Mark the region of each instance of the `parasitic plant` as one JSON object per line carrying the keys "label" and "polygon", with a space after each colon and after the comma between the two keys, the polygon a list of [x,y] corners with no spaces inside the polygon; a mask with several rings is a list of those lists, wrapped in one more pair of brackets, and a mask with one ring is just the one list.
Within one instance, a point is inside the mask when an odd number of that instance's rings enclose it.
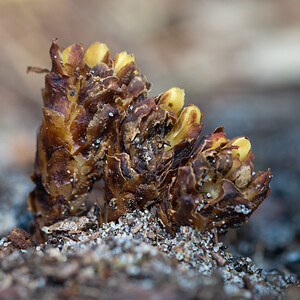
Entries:
{"label": "parasitic plant", "polygon": [[245,136],[228,140],[221,126],[209,135],[201,137],[202,121],[202,113],[196,105],[184,106],[184,90],[174,87],[155,97],[149,97],[150,84],[137,67],[133,56],[122,51],[111,60],[109,48],[104,44],[95,42],[86,51],[81,44],[73,44],[61,52],[55,40],[50,50],[52,66],[45,79],[43,121],[38,133],[35,167],[32,178],[36,186],[29,196],[29,206],[34,215],[36,228],[42,228],[67,217],[85,213],[88,194],[96,181],[102,178],[104,182],[104,206],[98,203],[98,223],[115,221],[121,216],[136,209],[155,207],[159,217],[170,230],[174,230],[177,225],[189,225],[202,231],[214,229],[221,231],[226,228],[235,227],[245,222],[270,192],[269,184],[272,177],[270,171],[254,173],[253,158],[250,141]]}

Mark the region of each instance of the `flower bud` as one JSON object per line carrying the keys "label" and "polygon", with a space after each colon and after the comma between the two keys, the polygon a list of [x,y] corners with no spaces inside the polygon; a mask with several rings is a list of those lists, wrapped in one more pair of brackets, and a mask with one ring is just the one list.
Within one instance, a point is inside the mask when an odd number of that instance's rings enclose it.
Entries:
{"label": "flower bud", "polygon": [[210,146],[206,151],[212,150],[217,148],[220,147],[226,143],[228,143],[228,139],[225,134],[224,132],[217,132],[212,134],[210,140],[211,144]]}
{"label": "flower bud", "polygon": [[114,71],[117,76],[120,77],[120,75],[124,72],[121,72],[123,68],[124,68],[130,64],[131,63],[135,61],[134,59],[134,55],[132,54],[130,55],[125,51],[122,52],[117,54],[114,60],[113,65]]}
{"label": "flower bud", "polygon": [[109,58],[109,53],[110,55],[109,49],[105,43],[102,43],[96,42],[92,44],[91,44],[87,50],[86,49],[85,57],[85,61],[87,65],[91,68],[101,63],[102,62],[107,62]]}
{"label": "flower bud", "polygon": [[185,95],[184,90],[177,87],[172,87],[162,94],[159,99],[158,105],[163,109],[165,109],[171,111],[177,115],[179,115],[179,114],[183,107],[184,103]]}
{"label": "flower bud", "polygon": [[234,156],[238,156],[239,160],[242,162],[243,162],[250,151],[251,149],[251,144],[249,140],[245,137],[238,137],[232,144],[232,146],[237,146],[238,148],[232,150],[232,155]]}
{"label": "flower bud", "polygon": [[74,44],[64,49],[62,53],[62,60],[64,67],[68,74],[70,76],[74,75],[76,70],[76,73],[80,72],[80,71],[84,66],[84,50],[82,45],[80,44]]}
{"label": "flower bud", "polygon": [[69,63],[69,57],[71,50],[74,45],[70,45],[70,46],[64,49],[62,53],[62,61],[65,66],[66,66],[67,63]]}
{"label": "flower bud", "polygon": [[239,184],[240,187],[247,184],[251,178],[251,174],[253,170],[252,160],[253,156],[251,153],[251,144],[249,140],[245,137],[237,137],[230,141],[223,149],[231,149],[232,164],[231,168],[228,172],[225,177],[235,182],[235,180],[240,176],[240,182],[242,178],[243,184]]}
{"label": "flower bud", "polygon": [[190,129],[191,128],[196,125],[198,125],[201,123],[202,115],[200,109],[196,106],[191,104],[184,108],[179,117],[179,119],[177,123],[173,129],[166,138],[170,143],[172,147],[177,144],[181,142],[185,137],[188,137],[188,133]]}

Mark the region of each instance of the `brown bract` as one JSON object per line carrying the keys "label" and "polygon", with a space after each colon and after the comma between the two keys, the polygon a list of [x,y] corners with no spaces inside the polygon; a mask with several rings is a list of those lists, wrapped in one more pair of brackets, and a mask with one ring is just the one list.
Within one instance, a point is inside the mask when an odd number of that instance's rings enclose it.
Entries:
{"label": "brown bract", "polygon": [[117,220],[121,216],[136,209],[155,206],[162,221],[171,230],[176,230],[176,225],[190,225],[203,231],[215,228],[221,230],[244,223],[258,206],[269,194],[270,171],[254,173],[250,141],[244,137],[239,137],[232,140],[227,139],[222,128],[217,128],[211,135],[200,137],[202,114],[197,106],[191,104],[184,108],[184,91],[175,87],[156,97],[148,97],[150,84],[137,68],[133,55],[122,52],[111,59],[109,50],[105,44],[94,43],[86,51],[80,43],[72,45],[61,52],[55,40],[50,49],[52,67],[45,79],[43,121],[38,133],[35,167],[32,177],[36,187],[29,197],[29,207],[34,213],[36,228],[50,225],[69,216],[84,214],[88,210],[87,203],[88,194],[96,180],[104,179],[104,202],[98,201],[98,223]]}

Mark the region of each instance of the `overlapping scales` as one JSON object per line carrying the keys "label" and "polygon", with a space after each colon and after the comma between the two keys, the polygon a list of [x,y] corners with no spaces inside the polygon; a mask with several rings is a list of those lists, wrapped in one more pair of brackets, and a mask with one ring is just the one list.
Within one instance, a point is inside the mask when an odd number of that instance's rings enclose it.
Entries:
{"label": "overlapping scales", "polygon": [[72,45],[61,52],[54,41],[50,50],[52,62],[52,70],[47,73],[44,92],[43,122],[38,134],[38,144],[34,173],[32,177],[37,186],[29,197],[29,206],[33,211],[38,228],[69,216],[84,214],[87,195],[96,180],[104,178],[104,206],[98,203],[98,222],[114,221],[128,212],[146,207],[155,206],[161,219],[170,230],[176,230],[176,225],[190,225],[203,231],[215,228],[220,230],[237,226],[247,221],[251,214],[269,194],[270,172],[254,172],[253,157],[249,140],[243,136],[229,140],[225,135],[222,128],[218,128],[211,134],[201,138],[202,120],[202,113],[196,105],[184,106],[184,91],[176,87],[170,89],[156,97],[148,97],[150,85],[138,69],[132,56],[123,51],[111,59],[108,47],[104,44],[94,43],[85,51],[81,44]]}

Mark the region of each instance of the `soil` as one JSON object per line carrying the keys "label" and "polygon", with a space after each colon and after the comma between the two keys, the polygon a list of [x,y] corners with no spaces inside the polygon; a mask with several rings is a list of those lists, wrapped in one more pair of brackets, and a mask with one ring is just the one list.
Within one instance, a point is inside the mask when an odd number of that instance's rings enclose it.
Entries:
{"label": "soil", "polygon": [[39,245],[32,243],[30,237],[24,230],[16,228],[5,238],[0,241],[0,265],[0,299],[113,299],[258,299],[284,299],[287,292],[292,298],[297,296],[299,283],[294,276],[286,275],[279,271],[265,271],[260,268],[248,257],[234,256],[226,250],[227,246],[218,240],[217,236],[212,231],[201,234],[190,227],[181,226],[175,235],[168,234],[157,217],[155,211],[136,211],[120,218],[118,222],[112,222],[98,227],[94,208],[85,217],[71,217],[43,229],[49,236],[49,241]]}

